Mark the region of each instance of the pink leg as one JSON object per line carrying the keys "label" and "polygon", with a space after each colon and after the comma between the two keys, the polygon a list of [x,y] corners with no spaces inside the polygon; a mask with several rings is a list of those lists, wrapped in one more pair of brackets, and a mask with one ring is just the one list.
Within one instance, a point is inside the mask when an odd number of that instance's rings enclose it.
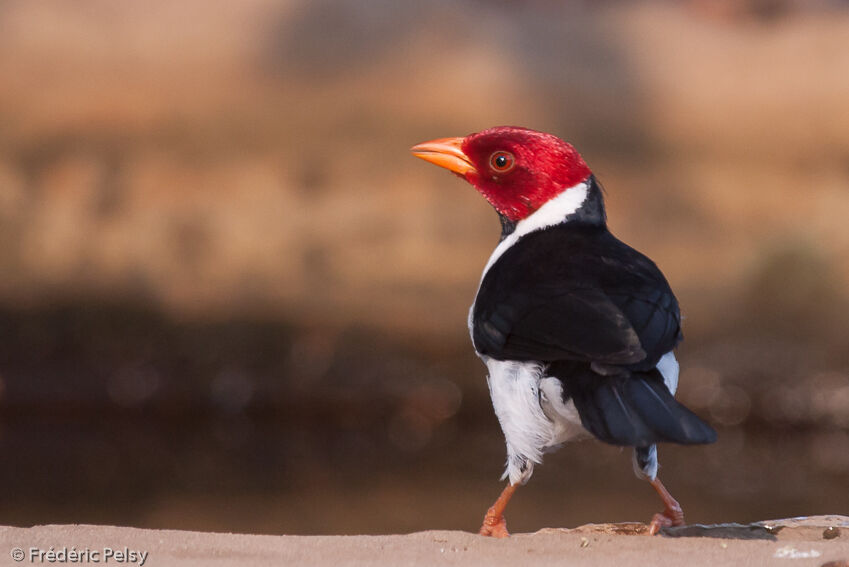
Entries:
{"label": "pink leg", "polygon": [[519,485],[514,485],[508,484],[494,504],[488,510],[484,518],[483,523],[480,529],[480,535],[499,538],[505,538],[510,536],[506,526],[506,521],[503,514],[507,504]]}
{"label": "pink leg", "polygon": [[663,501],[665,508],[663,512],[654,515],[649,527],[649,535],[656,535],[662,527],[679,526],[684,525],[684,518],[683,511],[679,503],[674,499],[661,482],[659,478],[655,478],[651,483],[654,488]]}

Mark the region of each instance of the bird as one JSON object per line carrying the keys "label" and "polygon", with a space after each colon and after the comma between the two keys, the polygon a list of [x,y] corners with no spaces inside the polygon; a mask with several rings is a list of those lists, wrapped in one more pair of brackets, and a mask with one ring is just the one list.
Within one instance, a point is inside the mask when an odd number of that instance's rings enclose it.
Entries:
{"label": "bird", "polygon": [[485,515],[479,534],[494,537],[509,537],[504,512],[516,489],[528,482],[544,455],[575,439],[594,437],[613,446],[633,447],[633,469],[638,478],[646,479],[660,496],[665,510],[652,516],[647,532],[653,535],[666,527],[684,525],[683,510],[658,478],[657,443],[706,444],[717,440],[715,430],[674,398],[680,373],[674,350],[682,339],[680,306],[664,275],[651,259],[616,238],[608,228],[601,184],[574,146],[551,134],[514,126],[499,126],[461,137],[437,139],[412,146],[412,155],[444,168],[469,182],[497,212],[501,226],[500,240],[485,265],[467,321],[474,349],[487,368],[487,380],[494,411],[505,438],[507,458],[503,477],[507,485]]}

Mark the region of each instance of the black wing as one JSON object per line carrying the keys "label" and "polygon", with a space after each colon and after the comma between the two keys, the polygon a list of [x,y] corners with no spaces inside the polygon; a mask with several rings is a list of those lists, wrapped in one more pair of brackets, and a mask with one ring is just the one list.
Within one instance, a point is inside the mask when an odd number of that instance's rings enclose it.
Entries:
{"label": "black wing", "polygon": [[620,365],[635,369],[653,368],[661,356],[670,350],[681,340],[680,317],[677,301],[662,274],[651,260],[618,240],[602,226],[573,223],[566,223],[526,235],[504,253],[486,273],[476,299],[473,315],[473,339],[478,352],[498,359],[554,361],[571,360],[590,362],[600,365]]}

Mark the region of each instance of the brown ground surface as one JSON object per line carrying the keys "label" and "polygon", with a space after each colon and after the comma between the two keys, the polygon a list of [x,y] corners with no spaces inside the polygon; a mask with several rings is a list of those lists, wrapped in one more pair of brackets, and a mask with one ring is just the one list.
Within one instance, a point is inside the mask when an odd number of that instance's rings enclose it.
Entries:
{"label": "brown ground surface", "polygon": [[[104,526],[74,525],[37,526],[30,528],[0,527],[0,540],[11,555],[18,546],[26,554],[20,564],[30,563],[30,547],[59,550],[74,547],[79,550],[129,549],[148,553],[144,565],[335,565],[515,565],[530,560],[535,565],[561,564],[576,565],[712,565],[787,565],[842,567],[849,565],[849,516],[817,516],[812,518],[783,520],[744,525],[687,526],[662,537],[645,537],[643,524],[618,524],[588,525],[573,529],[549,529],[530,534],[518,534],[507,540],[494,540],[459,531],[429,531],[403,535],[365,536],[273,536],[152,530]],[[4,564],[15,564],[8,554],[2,553]]]}

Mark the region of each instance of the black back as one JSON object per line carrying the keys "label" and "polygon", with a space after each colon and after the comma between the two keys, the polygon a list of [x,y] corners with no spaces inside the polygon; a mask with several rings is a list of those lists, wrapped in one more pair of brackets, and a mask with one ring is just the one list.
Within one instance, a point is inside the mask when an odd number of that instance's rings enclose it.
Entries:
{"label": "black back", "polygon": [[663,275],[651,260],[614,237],[603,223],[572,221],[530,233],[521,238],[496,261],[483,278],[474,306],[472,331],[475,348],[479,353],[498,359],[552,361],[572,360],[644,370],[654,367],[662,355],[673,349],[682,338],[678,303]]}

